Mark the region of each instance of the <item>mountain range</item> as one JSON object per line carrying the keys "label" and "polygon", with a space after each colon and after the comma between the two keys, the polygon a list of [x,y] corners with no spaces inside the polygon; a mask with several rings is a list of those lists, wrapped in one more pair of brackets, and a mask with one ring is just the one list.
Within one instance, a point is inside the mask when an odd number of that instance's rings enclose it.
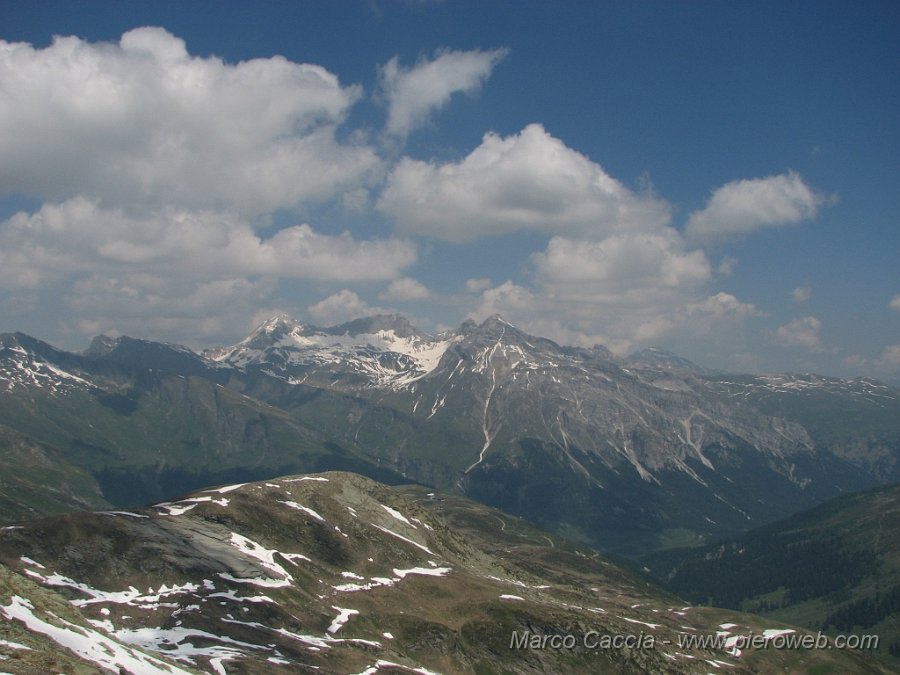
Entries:
{"label": "mountain range", "polygon": [[63,482],[49,473],[42,487],[26,472],[6,471],[2,514],[8,521],[83,507],[133,507],[209,485],[325,470],[351,470],[390,484],[415,482],[475,499],[601,550],[634,557],[656,550],[737,534],[839,495],[900,479],[900,390],[869,379],[842,380],[811,375],[738,375],[709,371],[656,347],[622,359],[602,347],[572,348],[523,332],[497,316],[437,335],[425,334],[400,316],[375,316],[323,329],[280,316],[268,320],[238,344],[197,353],[183,347],[125,337],[97,337],[83,354],[68,353],[21,333],[0,335],[0,461],[13,468],[40,456],[74,479]]}

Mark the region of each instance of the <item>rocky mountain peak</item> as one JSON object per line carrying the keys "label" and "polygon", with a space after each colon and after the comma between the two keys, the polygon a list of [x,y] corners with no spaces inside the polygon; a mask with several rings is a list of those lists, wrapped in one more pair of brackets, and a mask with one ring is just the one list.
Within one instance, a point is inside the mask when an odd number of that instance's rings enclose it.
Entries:
{"label": "rocky mountain peak", "polygon": [[327,329],[328,334],[357,336],[363,334],[375,334],[382,331],[393,331],[396,336],[401,338],[420,337],[425,337],[425,334],[412,325],[406,318],[398,314],[381,314],[353,320]]}
{"label": "rocky mountain peak", "polygon": [[466,319],[459,327],[457,330],[457,334],[462,335],[467,335],[473,332],[478,328],[478,324],[474,320],[470,319]]}
{"label": "rocky mountain peak", "polygon": [[68,367],[79,360],[77,355],[59,349],[41,340],[21,332],[0,334],[0,355],[7,358],[43,361],[50,362]]}
{"label": "rocky mountain peak", "polygon": [[518,354],[530,353],[537,356],[551,354],[558,354],[563,352],[578,351],[577,348],[565,348],[546,338],[539,337],[523,331],[503,318],[500,314],[493,314],[479,324],[469,320],[463,323],[456,334],[475,349],[481,349],[494,345],[504,345]]}
{"label": "rocky mountain peak", "polygon": [[286,314],[282,313],[269,318],[257,327],[251,334],[251,336],[268,335],[281,335],[299,329],[306,328],[303,323]]}
{"label": "rocky mountain peak", "polygon": [[3,348],[13,350],[22,348],[18,336],[22,335],[18,333],[4,333],[0,335],[0,348]]}
{"label": "rocky mountain peak", "polygon": [[493,332],[500,330],[505,330],[509,328],[516,328],[503,318],[499,313],[495,313],[487,318],[478,326],[478,330],[488,332],[488,331]]}
{"label": "rocky mountain peak", "polygon": [[102,357],[107,355],[113,351],[118,344],[118,338],[114,338],[103,334],[94,337],[91,342],[88,348],[84,351],[84,355],[88,357]]}
{"label": "rocky mountain peak", "polygon": [[500,340],[507,342],[514,341],[518,338],[527,337],[527,335],[504,319],[500,314],[494,314],[479,323],[469,319],[464,322],[457,331],[457,335],[467,339],[473,339],[477,341],[485,340],[493,342]]}
{"label": "rocky mountain peak", "polygon": [[284,339],[291,335],[303,335],[307,330],[306,325],[286,314],[278,314],[268,319],[261,324],[246,338],[240,342],[239,346],[255,350],[263,350],[281,343]]}
{"label": "rocky mountain peak", "polygon": [[298,322],[289,315],[285,313],[280,313],[271,317],[258,326],[254,331],[254,333],[263,332],[270,332],[285,327],[294,327]]}
{"label": "rocky mountain peak", "polygon": [[663,348],[658,346],[652,346],[633,354],[627,359],[630,364],[637,366],[642,366],[665,370],[669,371],[674,370],[680,370],[695,373],[702,373],[707,371],[689,360]]}

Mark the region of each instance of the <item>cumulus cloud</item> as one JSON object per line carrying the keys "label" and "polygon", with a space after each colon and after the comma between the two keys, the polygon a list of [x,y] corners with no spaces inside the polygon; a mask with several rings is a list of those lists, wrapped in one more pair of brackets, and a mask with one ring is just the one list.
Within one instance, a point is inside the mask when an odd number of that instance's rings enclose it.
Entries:
{"label": "cumulus cloud", "polygon": [[403,302],[407,301],[428,299],[431,295],[429,289],[415,279],[408,277],[403,277],[392,281],[384,291],[379,294],[379,298],[383,300]]}
{"label": "cumulus cloud", "polygon": [[695,336],[702,332],[716,330],[759,312],[755,307],[736,301],[729,303],[715,297],[693,303],[681,303],[676,306],[664,307],[660,305],[620,306],[614,301],[605,302],[583,298],[579,300],[549,295],[541,289],[531,289],[509,281],[483,292],[478,307],[469,315],[479,321],[494,313],[498,313],[529,332],[548,337],[560,343],[589,347],[600,344],[623,356],[641,346],[657,343],[661,340],[690,334]]}
{"label": "cumulus cloud", "polygon": [[812,296],[812,287],[808,284],[794,288],[791,294],[795,303],[802,304],[808,302]]}
{"label": "cumulus cloud", "polygon": [[476,91],[490,75],[495,66],[506,56],[508,50],[499,49],[491,51],[461,51],[441,50],[430,60],[422,59],[412,68],[402,68],[396,55],[380,69],[381,88],[389,107],[387,129],[390,134],[403,138],[416,128],[425,123],[431,113],[447,104],[454,93],[461,92],[470,94]]}
{"label": "cumulus cloud", "polygon": [[117,43],[89,43],[74,37],[57,37],[47,48],[37,49],[28,44],[0,41],[0,160],[0,182],[5,190],[61,202],[80,194],[108,205],[132,208],[170,206],[195,209],[227,209],[247,215],[263,214],[312,200],[323,200],[367,182],[379,172],[381,163],[371,148],[337,142],[334,131],[361,93],[360,87],[343,87],[336,76],[320,66],[294,63],[279,56],[230,64],[214,57],[191,57],[184,42],[161,28],[145,27],[126,32]]}
{"label": "cumulus cloud", "polygon": [[900,312],[900,294],[893,296],[889,304],[889,307],[894,310]]}
{"label": "cumulus cloud", "polygon": [[391,313],[383,308],[370,306],[354,292],[347,289],[343,289],[308,307],[307,312],[316,324],[324,326],[329,326],[338,324],[358,318],[379,314]]}
{"label": "cumulus cloud", "polygon": [[814,316],[808,316],[793,320],[788,323],[777,328],[775,335],[776,341],[785,346],[792,347],[800,347],[815,351],[820,351],[824,350],[820,334],[822,326],[822,322]]}
{"label": "cumulus cloud", "polygon": [[79,333],[93,335],[100,333],[137,335],[145,338],[169,340],[175,338],[189,344],[209,347],[209,340],[230,333],[237,327],[250,328],[249,318],[275,291],[277,284],[272,278],[255,279],[233,278],[188,281],[141,273],[114,276],[97,273],[74,281],[62,298],[77,318],[75,329]]}
{"label": "cumulus cloud", "polygon": [[751,303],[744,303],[731,294],[723,292],[719,292],[696,303],[687,303],[686,308],[688,316],[699,318],[705,317],[710,318],[761,316],[765,314]]}
{"label": "cumulus cloud", "polygon": [[709,263],[702,250],[688,251],[683,249],[680,239],[673,230],[659,234],[616,234],[599,241],[575,240],[563,237],[552,237],[545,251],[531,256],[537,271],[537,280],[545,290],[559,297],[579,298],[586,297],[595,301],[613,301],[617,303],[639,305],[651,301],[664,301],[673,292],[678,293],[708,281],[712,274]]}
{"label": "cumulus cloud", "polygon": [[46,204],[33,214],[19,213],[0,224],[0,284],[10,287],[37,287],[72,274],[95,272],[163,275],[182,279],[266,275],[289,278],[341,281],[390,279],[416,260],[414,244],[400,239],[359,240],[347,233],[336,236],[320,234],[305,224],[287,227],[268,238],[262,238],[241,218],[213,212],[194,212],[169,209],[145,215],[129,215],[119,209],[104,209],[86,198],[75,198],[60,204]]}
{"label": "cumulus cloud", "polygon": [[894,372],[900,371],[900,344],[885,347],[880,356],[879,365],[886,370]]}
{"label": "cumulus cloud", "polygon": [[895,375],[900,374],[900,344],[886,345],[876,357],[866,357],[856,354],[850,355],[842,359],[842,365],[856,375],[865,373],[875,378],[882,378],[887,375]]}
{"label": "cumulus cloud", "polygon": [[670,217],[670,209],[667,203],[650,193],[635,193],[610,176],[598,165],[547,133],[540,124],[531,124],[518,134],[504,138],[492,133],[485,135],[481,144],[460,162],[435,163],[403,158],[392,171],[377,206],[380,211],[394,219],[400,232],[421,234],[456,242],[524,230],[598,238],[616,232],[656,230],[666,226]]}
{"label": "cumulus cloud", "polygon": [[551,338],[562,344],[588,346],[599,343],[613,348],[617,345],[610,335],[599,330],[595,321],[597,308],[572,301],[561,304],[539,289],[533,289],[508,281],[483,291],[476,307],[468,316],[478,322],[494,314],[500,314],[517,325],[533,334]]}
{"label": "cumulus cloud", "polygon": [[706,205],[702,210],[691,213],[685,229],[687,236],[698,241],[711,242],[744,235],[768,227],[775,227],[795,223],[814,218],[823,204],[830,199],[811,188],[797,172],[790,172],[764,178],[738,180],[725,184],[714,191]]}
{"label": "cumulus cloud", "polygon": [[72,332],[103,330],[196,344],[201,337],[231,339],[236,329],[250,328],[246,321],[256,310],[274,301],[281,279],[341,282],[390,280],[416,260],[416,249],[410,242],[396,239],[361,240],[349,234],[325,235],[304,224],[286,227],[271,236],[262,238],[241,217],[214,212],[170,210],[131,216],[119,209],[104,209],[86,198],[75,198],[60,204],[46,204],[33,214],[21,212],[0,223],[0,286],[6,294],[43,294],[62,297],[54,311],[60,325],[67,325]]}
{"label": "cumulus cloud", "polygon": [[[635,193],[605,173],[598,165],[561,143],[535,124],[507,139],[491,135],[461,163],[440,166],[406,165],[422,173],[423,186],[418,202],[411,200],[393,213],[425,225],[427,233],[457,240],[523,229],[553,234],[543,250],[530,255],[532,277],[525,283],[509,281],[490,287],[477,280],[466,282],[469,292],[481,292],[479,304],[471,314],[476,320],[497,312],[528,330],[565,343],[589,346],[600,342],[620,354],[667,338],[686,338],[706,332],[722,335],[751,317],[764,316],[760,310],[730,294],[710,292],[714,269],[702,248],[690,247],[682,235],[670,225],[670,206],[650,192]],[[405,183],[401,166],[395,172],[380,206],[393,209],[398,202],[390,191]],[[727,274],[737,261],[726,258],[718,272]]]}
{"label": "cumulus cloud", "polygon": [[479,293],[491,287],[493,283],[491,279],[486,277],[480,278],[471,278],[466,280],[465,285],[466,291],[470,293]]}
{"label": "cumulus cloud", "polygon": [[470,315],[478,320],[497,312],[526,329],[564,343],[590,346],[599,343],[623,354],[635,348],[668,337],[716,330],[762,314],[756,307],[726,293],[709,294],[708,287],[712,274],[710,264],[702,250],[687,250],[678,232],[668,229],[656,234],[617,234],[598,241],[553,237],[545,250],[532,256],[535,285],[531,287],[509,281],[483,291],[478,306]]}
{"label": "cumulus cloud", "polygon": [[734,270],[738,263],[737,258],[730,256],[725,256],[720,262],[717,268],[717,273],[723,276],[730,276],[733,274]]}

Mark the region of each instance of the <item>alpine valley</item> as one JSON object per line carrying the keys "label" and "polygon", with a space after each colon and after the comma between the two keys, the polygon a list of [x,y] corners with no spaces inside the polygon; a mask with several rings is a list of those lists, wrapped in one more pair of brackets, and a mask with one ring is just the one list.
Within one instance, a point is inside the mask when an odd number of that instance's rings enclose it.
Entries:
{"label": "alpine valley", "polygon": [[896,669],[900,667],[900,535],[900,485],[895,484],[841,497],[776,522],[755,529],[735,539],[695,548],[670,549],[652,554],[644,560],[645,569],[672,590],[688,600],[741,609],[806,628],[836,634],[879,635],[879,654]]}
{"label": "alpine valley", "polygon": [[0,515],[8,521],[83,508],[139,506],[206,486],[311,471],[348,470],[391,484],[414,482],[469,497],[606,552],[635,557],[661,549],[735,535],[845,493],[900,480],[900,390],[869,379],[841,380],[809,375],[748,376],[710,372],[661,349],[649,349],[622,360],[602,347],[572,348],[524,333],[497,316],[439,335],[426,335],[398,316],[376,316],[322,329],[279,316],[265,322],[237,345],[197,353],[178,346],[128,338],[97,337],[83,354],[66,353],[21,333],[0,335],[0,461],[4,464]]}

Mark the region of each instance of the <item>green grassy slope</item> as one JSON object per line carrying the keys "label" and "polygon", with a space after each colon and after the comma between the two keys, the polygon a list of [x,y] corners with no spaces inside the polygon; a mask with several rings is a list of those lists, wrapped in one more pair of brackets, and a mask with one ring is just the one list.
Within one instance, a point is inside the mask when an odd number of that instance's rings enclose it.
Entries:
{"label": "green grassy slope", "polygon": [[85,470],[68,462],[58,449],[35,441],[8,428],[0,426],[0,524],[77,510],[94,510],[109,507],[95,479]]}
{"label": "green grassy slope", "polygon": [[751,611],[809,628],[835,633],[870,633],[880,635],[880,653],[900,668],[900,484],[843,497],[728,541],[698,548],[673,550],[649,556],[644,561],[653,576],[690,600]]}

